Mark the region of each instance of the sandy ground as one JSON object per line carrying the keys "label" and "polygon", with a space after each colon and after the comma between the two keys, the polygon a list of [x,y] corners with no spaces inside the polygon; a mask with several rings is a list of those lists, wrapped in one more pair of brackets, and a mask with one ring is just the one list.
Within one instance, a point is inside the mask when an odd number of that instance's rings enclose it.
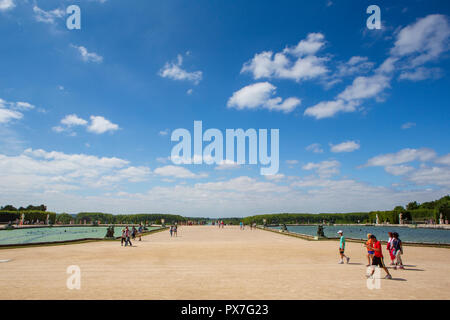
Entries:
{"label": "sandy ground", "polygon": [[[380,280],[381,289],[369,290],[365,279],[366,267],[365,249],[358,243],[347,243],[347,253],[351,257],[350,264],[338,265],[337,241],[309,241],[261,230],[241,230],[237,227],[226,227],[222,229],[207,226],[199,227],[179,227],[179,238],[170,238],[168,231],[146,236],[133,247],[121,247],[119,242],[95,242],[71,245],[0,250],[0,260],[11,259],[11,262],[0,262],[0,299],[450,299],[450,249],[410,247],[405,247],[404,262],[407,270],[390,270],[395,280]],[[65,272],[69,265],[78,265],[81,270],[81,290],[69,290],[65,284],[69,275]]]}

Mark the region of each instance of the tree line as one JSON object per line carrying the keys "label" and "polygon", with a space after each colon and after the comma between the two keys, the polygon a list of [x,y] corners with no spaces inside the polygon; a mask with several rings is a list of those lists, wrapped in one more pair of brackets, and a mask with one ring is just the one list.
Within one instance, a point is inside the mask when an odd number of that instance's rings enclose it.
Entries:
{"label": "tree line", "polygon": [[186,222],[187,221],[206,222],[214,220],[222,220],[227,224],[237,224],[241,221],[247,224],[255,222],[259,224],[263,224],[265,218],[267,224],[316,224],[325,222],[339,224],[366,223],[375,223],[377,214],[380,222],[399,223],[399,214],[402,213],[402,219],[408,222],[422,222],[430,220],[439,221],[441,214],[444,220],[450,220],[450,196],[448,195],[437,200],[426,202],[420,204],[415,201],[408,203],[405,207],[401,206],[396,206],[393,210],[383,211],[360,212],[348,213],[322,213],[318,214],[302,213],[289,213],[263,214],[240,218],[236,217],[232,218],[220,218],[216,219],[202,218],[186,217],[179,215],[158,213],[148,214],[144,213],[138,214],[121,214],[117,215],[108,213],[92,212],[81,212],[75,215],[64,213],[58,214],[51,212],[46,212],[47,208],[45,205],[24,207],[16,208],[11,205],[0,207],[0,222],[4,222],[14,221],[21,218],[22,212],[25,216],[25,220],[32,221],[45,221],[48,214],[51,224],[57,223],[68,224],[72,221],[77,224],[83,224],[85,220],[89,224],[96,223],[99,221],[103,224],[129,224],[150,223],[161,224],[163,218],[166,224]]}
{"label": "tree line", "polygon": [[409,222],[422,222],[432,220],[438,223],[441,213],[444,220],[450,220],[450,196],[448,195],[436,200],[420,204],[415,201],[407,204],[406,207],[400,206],[396,206],[393,210],[349,213],[322,213],[318,214],[302,213],[289,213],[267,214],[256,215],[243,218],[243,222],[247,224],[254,222],[262,225],[265,219],[267,224],[316,224],[324,222],[334,224],[372,223],[375,223],[377,214],[381,223],[386,222],[395,224],[399,222],[399,214],[402,213],[402,220]]}

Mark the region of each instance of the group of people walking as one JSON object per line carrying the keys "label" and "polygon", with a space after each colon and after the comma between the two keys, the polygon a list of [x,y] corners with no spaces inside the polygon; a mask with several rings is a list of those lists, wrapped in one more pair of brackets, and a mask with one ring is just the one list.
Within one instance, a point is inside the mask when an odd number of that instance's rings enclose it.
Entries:
{"label": "group of people walking", "polygon": [[171,238],[173,236],[177,237],[177,228],[178,228],[177,224],[173,224],[175,225],[171,225],[169,230]]}
{"label": "group of people walking", "polygon": [[125,247],[129,244],[131,247],[132,245],[131,239],[135,240],[137,236],[138,238],[139,236],[139,241],[142,241],[142,238],[143,226],[140,224],[137,230],[133,225],[132,230],[131,229],[130,231],[128,226],[122,229],[121,244],[121,246],[125,246]]}
{"label": "group of people walking", "polygon": [[[368,262],[367,267],[373,267],[378,266],[386,272],[385,279],[393,279],[384,263],[384,259],[383,255],[381,242],[372,234],[367,234],[367,241],[365,245],[367,252],[367,256]],[[401,241],[397,232],[388,232],[389,237],[386,248],[389,253],[391,261],[391,266],[394,266],[394,269],[404,269],[402,260],[403,250],[402,241]],[[347,263],[349,263],[350,257],[345,255],[345,238],[341,230],[337,232],[340,236],[339,252],[340,258],[339,264],[343,264],[345,258]],[[374,267],[371,271],[367,276],[372,278],[375,271]]]}

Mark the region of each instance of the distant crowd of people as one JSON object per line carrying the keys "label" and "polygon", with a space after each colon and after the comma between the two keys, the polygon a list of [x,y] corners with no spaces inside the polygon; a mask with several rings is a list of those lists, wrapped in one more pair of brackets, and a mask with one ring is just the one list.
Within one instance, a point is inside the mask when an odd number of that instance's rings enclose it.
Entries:
{"label": "distant crowd of people", "polygon": [[[381,243],[374,234],[367,234],[367,241],[365,245],[367,252],[367,256],[368,262],[367,267],[374,267],[377,266],[383,269],[386,273],[385,279],[392,279],[392,277],[385,265],[384,260]],[[388,232],[389,239],[388,239],[386,248],[389,253],[391,261],[390,265],[394,267],[394,269],[404,269],[402,258],[403,250],[402,242],[397,232]],[[345,258],[347,263],[349,263],[350,257],[345,255],[345,238],[341,230],[337,232],[340,235],[339,250],[340,259],[339,264],[343,264]],[[372,268],[371,272],[366,277],[372,277],[376,269]]]}

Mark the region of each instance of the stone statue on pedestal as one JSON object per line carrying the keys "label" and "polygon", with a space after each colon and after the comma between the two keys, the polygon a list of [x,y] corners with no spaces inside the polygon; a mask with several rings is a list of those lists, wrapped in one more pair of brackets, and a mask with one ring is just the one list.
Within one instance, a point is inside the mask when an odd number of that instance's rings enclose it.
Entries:
{"label": "stone statue on pedestal", "polygon": [[106,238],[114,238],[114,228],[113,226],[109,226],[107,229],[107,231],[105,237]]}
{"label": "stone statue on pedestal", "polygon": [[323,238],[325,237],[323,227],[322,225],[318,225],[317,234],[317,235],[319,238]]}

